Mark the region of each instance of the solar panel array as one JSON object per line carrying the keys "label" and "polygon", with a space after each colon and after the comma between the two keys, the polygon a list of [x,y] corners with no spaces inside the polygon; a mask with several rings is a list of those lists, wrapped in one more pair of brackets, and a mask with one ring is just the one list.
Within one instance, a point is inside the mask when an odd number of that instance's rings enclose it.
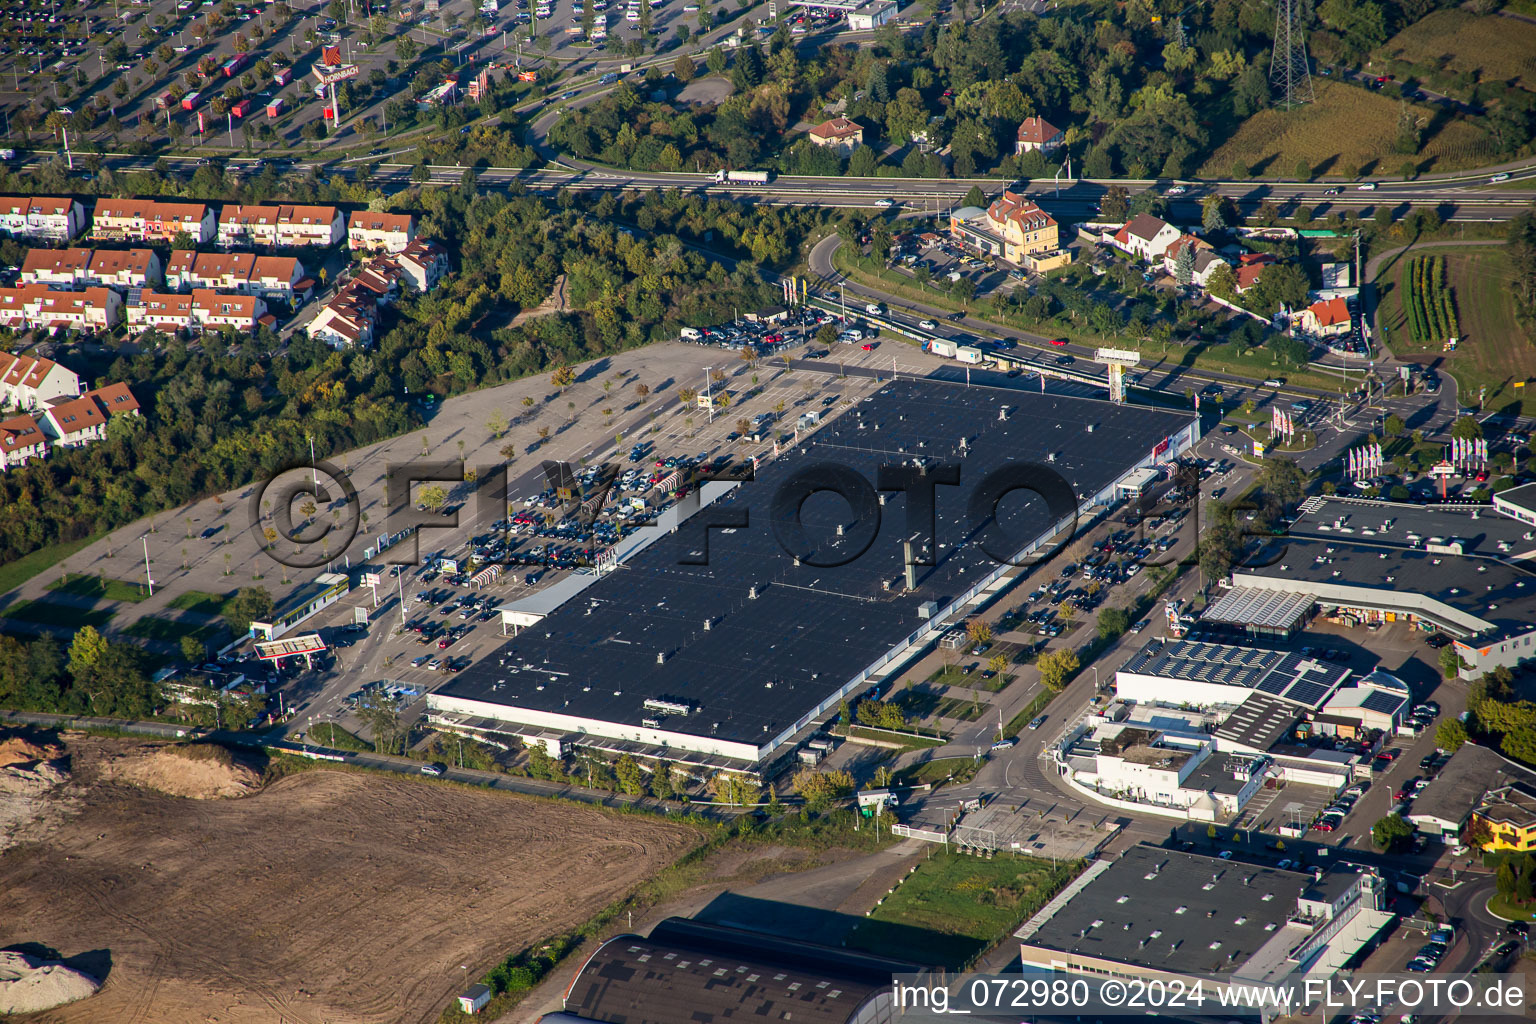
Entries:
{"label": "solar panel array", "polygon": [[1379,690],[1375,690],[1367,696],[1361,705],[1368,710],[1384,714],[1391,714],[1398,710],[1404,702],[1404,697]]}
{"label": "solar panel array", "polygon": [[1295,682],[1284,694],[1283,698],[1310,708],[1319,707],[1333,692],[1334,687],[1328,684],[1302,679]]}

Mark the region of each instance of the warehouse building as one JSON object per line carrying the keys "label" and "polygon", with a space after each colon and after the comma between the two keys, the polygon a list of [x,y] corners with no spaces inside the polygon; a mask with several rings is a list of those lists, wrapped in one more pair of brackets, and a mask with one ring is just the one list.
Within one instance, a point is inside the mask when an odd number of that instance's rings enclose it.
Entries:
{"label": "warehouse building", "polygon": [[543,1024],[639,1024],[709,1024],[727,1021],[791,1021],[795,1024],[885,1024],[897,1018],[891,995],[892,975],[916,973],[917,965],[678,917],[657,924],[647,939],[632,934],[618,935],[599,946],[581,967],[564,994],[563,1013],[542,1017]]}
{"label": "warehouse building", "polygon": [[[948,628],[950,616],[996,590],[1011,562],[1045,551],[1074,525],[1106,512],[1126,474],[1182,456],[1197,437],[1198,423],[1188,414],[1104,402],[1084,385],[1052,384],[1045,393],[931,380],[893,381],[757,470],[754,483],[710,484],[704,493],[714,500],[677,527],[627,551],[615,569],[567,591],[565,604],[508,611],[523,616],[517,637],[428,697],[429,720],[442,729],[517,737],[560,751],[574,744],[721,769],[758,771],[790,753],[795,738]],[[895,467],[919,487],[943,463],[964,467],[957,486],[936,486],[936,548],[903,545],[912,537],[902,491],[875,492],[881,466]],[[1050,503],[1021,489],[997,505],[996,532],[976,535],[969,508],[982,482],[999,474],[1048,492]],[[852,493],[861,510],[850,524],[845,500],[822,495],[804,502],[801,534],[776,509],[783,498],[834,483]],[[786,551],[789,536],[805,560]]]}
{"label": "warehouse building", "polygon": [[1351,676],[1350,669],[1296,652],[1178,639],[1150,640],[1115,673],[1116,696],[1137,703],[1201,707],[1240,705],[1254,694],[1264,694],[1304,708],[1318,708]]}
{"label": "warehouse building", "polygon": [[1265,565],[1236,567],[1230,576],[1234,588],[1301,595],[1313,601],[1324,618],[1353,626],[1400,622],[1450,635],[1465,665],[1461,677],[1470,679],[1501,666],[1514,666],[1536,655],[1536,576],[1525,567],[1536,554],[1536,532],[1512,516],[1493,514],[1486,505],[1464,509],[1431,508],[1336,498],[1309,498],[1274,559]]}
{"label": "warehouse building", "polygon": [[1014,934],[1020,940],[1023,968],[1193,983],[1197,979],[1229,974],[1249,982],[1275,982],[1298,973],[1327,978],[1350,964],[1392,918],[1381,876],[1349,865],[1326,873],[1292,871],[1143,845],[1128,850],[1117,859],[1097,861]]}
{"label": "warehouse building", "polygon": [[1469,743],[1457,750],[1441,771],[1413,801],[1405,818],[1421,832],[1450,844],[1458,842],[1462,831],[1469,819],[1485,802],[1490,792],[1517,783],[1529,786],[1536,778],[1536,774],[1513,763],[1492,749]]}

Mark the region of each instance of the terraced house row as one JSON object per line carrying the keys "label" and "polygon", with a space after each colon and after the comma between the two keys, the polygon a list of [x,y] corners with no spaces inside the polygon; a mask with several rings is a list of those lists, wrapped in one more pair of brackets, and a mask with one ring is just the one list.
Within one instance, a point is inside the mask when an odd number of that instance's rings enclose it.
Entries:
{"label": "terraced house row", "polygon": [[181,237],[196,245],[216,244],[228,248],[290,248],[329,247],[348,242],[350,249],[399,254],[415,239],[415,217],[410,214],[358,211],[345,214],[335,206],[283,204],[267,205],[230,204],[219,208],[203,203],[144,199],[102,198],[90,212],[70,197],[0,197],[0,234],[23,240],[57,243],[79,238],[88,231],[94,239],[105,241],[173,244]]}

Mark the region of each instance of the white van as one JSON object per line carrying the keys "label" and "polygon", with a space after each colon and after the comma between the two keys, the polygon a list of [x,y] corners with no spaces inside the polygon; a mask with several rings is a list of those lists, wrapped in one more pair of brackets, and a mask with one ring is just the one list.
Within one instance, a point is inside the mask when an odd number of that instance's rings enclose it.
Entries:
{"label": "white van", "polygon": [[683,327],[680,332],[680,336],[682,340],[696,341],[701,340],[703,336],[700,330],[692,327]]}

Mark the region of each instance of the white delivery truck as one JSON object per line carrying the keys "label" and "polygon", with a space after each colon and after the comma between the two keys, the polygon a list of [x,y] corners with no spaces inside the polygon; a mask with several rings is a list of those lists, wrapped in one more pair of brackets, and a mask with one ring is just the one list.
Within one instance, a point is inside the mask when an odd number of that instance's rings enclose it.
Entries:
{"label": "white delivery truck", "polygon": [[956,358],[957,346],[954,342],[936,338],[927,343],[926,350],[930,353],[945,358]]}
{"label": "white delivery truck", "polygon": [[771,179],[773,173],[766,171],[728,171],[723,169],[716,172],[714,179],[715,184],[767,184]]}
{"label": "white delivery truck", "polygon": [[983,360],[983,354],[981,350],[970,346],[960,346],[956,349],[955,358],[960,362],[970,364],[980,364]]}

